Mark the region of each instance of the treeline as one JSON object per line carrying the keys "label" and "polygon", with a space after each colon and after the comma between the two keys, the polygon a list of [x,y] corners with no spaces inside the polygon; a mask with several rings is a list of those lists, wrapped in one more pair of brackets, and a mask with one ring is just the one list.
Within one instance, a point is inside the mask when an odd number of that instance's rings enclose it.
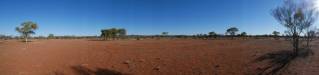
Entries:
{"label": "treeline", "polygon": [[[29,38],[32,39],[91,39],[108,40],[136,40],[153,39],[201,39],[205,40],[222,39],[268,39],[266,38],[275,39],[289,39],[289,36],[283,35],[273,35],[269,34],[261,35],[242,35],[240,34],[232,36],[233,35],[216,34],[211,35],[213,34],[206,33],[208,34],[204,34],[186,35],[167,35],[169,34],[161,35],[130,35],[112,36],[106,37],[101,34],[101,36],[72,36],[74,35],[58,36],[51,35],[47,36],[34,36]],[[0,35],[0,39],[4,40],[17,39],[23,39],[23,37],[18,36],[14,36]]]}
{"label": "treeline", "polygon": [[[30,39],[89,39],[108,40],[120,40],[127,39],[127,40],[131,39],[135,40],[152,39],[201,39],[205,40],[216,39],[263,39],[270,38],[278,40],[279,39],[288,39],[292,36],[285,34],[280,35],[280,32],[276,31],[274,31],[270,34],[258,35],[250,35],[245,32],[238,33],[239,31],[239,29],[235,27],[230,27],[230,28],[226,30],[225,34],[219,34],[213,31],[206,34],[185,35],[169,35],[169,32],[163,32],[159,35],[127,35],[127,30],[123,28],[118,28],[102,29],[100,35],[101,36],[76,36],[72,35],[58,36],[53,35],[55,34],[50,34],[47,36],[38,36],[30,37]],[[26,37],[20,36],[12,36],[0,35],[0,39],[22,39]],[[309,35],[313,35],[313,37],[317,37],[319,34],[318,32],[312,31],[307,34]],[[302,36],[301,36],[301,38],[307,38]]]}
{"label": "treeline", "polygon": [[[93,38],[97,39],[101,37],[99,36],[77,36],[67,35],[65,36],[55,36],[51,37],[47,36],[38,36],[28,37],[31,39],[95,39]],[[18,36],[14,36],[0,35],[0,39],[4,40],[19,39],[23,39],[23,37]]]}
{"label": "treeline", "polygon": [[[235,27],[230,27],[230,28],[226,30],[224,34],[219,34],[213,31],[209,32],[208,32],[205,34],[185,35],[170,35],[169,32],[163,32],[159,35],[127,35],[127,30],[123,28],[117,28],[101,29],[101,31],[100,36],[76,36],[72,35],[58,36],[53,35],[55,34],[50,34],[47,36],[32,36],[34,37],[28,36],[33,33],[35,33],[31,30],[29,31],[25,31],[19,30],[22,28],[16,28],[17,31],[22,32],[28,32],[32,31],[32,33],[28,34],[22,34],[25,36],[12,36],[0,35],[0,39],[26,39],[28,37],[31,39],[89,39],[108,40],[115,40],[132,39],[136,40],[151,39],[201,39],[205,40],[216,39],[251,39],[249,38],[257,39],[261,39],[270,38],[278,40],[279,39],[288,39],[293,36],[288,35],[290,34],[285,33],[281,35],[280,36],[280,32],[276,31],[274,31],[270,34],[258,35],[249,35],[249,34],[245,32],[240,32],[239,34],[239,29]],[[315,29],[306,34],[312,37],[317,37],[319,34],[319,30]],[[27,28],[30,29],[35,23],[27,22],[26,23],[22,23],[23,28]],[[304,38],[309,38],[311,37],[301,36],[299,37]],[[28,25],[23,25],[26,24]]]}

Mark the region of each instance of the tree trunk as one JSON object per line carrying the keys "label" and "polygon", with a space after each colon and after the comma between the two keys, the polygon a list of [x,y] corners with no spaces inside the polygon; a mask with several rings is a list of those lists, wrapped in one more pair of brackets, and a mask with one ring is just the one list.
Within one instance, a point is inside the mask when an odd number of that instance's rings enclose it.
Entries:
{"label": "tree trunk", "polygon": [[310,34],[307,34],[307,39],[305,40],[307,40],[306,45],[309,49],[310,46],[310,41],[311,41],[313,37],[312,38]]}
{"label": "tree trunk", "polygon": [[26,36],[25,38],[25,43],[29,42],[28,41],[28,38]]}
{"label": "tree trunk", "polygon": [[28,35],[26,34],[24,34],[25,43],[29,42],[28,41]]}
{"label": "tree trunk", "polygon": [[299,37],[295,32],[293,35],[293,52],[294,56],[297,56],[298,55],[299,45]]}
{"label": "tree trunk", "polygon": [[296,46],[295,55],[297,55],[299,50],[299,37],[297,35],[296,42]]}

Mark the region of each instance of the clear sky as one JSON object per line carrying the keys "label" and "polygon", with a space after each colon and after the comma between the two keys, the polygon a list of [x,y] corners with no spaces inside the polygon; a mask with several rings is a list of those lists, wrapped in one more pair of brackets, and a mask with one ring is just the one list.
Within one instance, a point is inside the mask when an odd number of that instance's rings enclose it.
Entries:
{"label": "clear sky", "polygon": [[240,32],[244,31],[250,34],[270,34],[273,30],[283,31],[283,26],[279,25],[277,21],[271,16],[270,11],[282,3],[282,0],[0,0],[0,34],[13,35],[20,35],[15,30],[15,28],[25,21],[34,21],[39,25],[39,29],[35,31],[37,36],[41,35],[46,36],[51,33],[57,35],[100,35],[100,30],[104,28],[110,28],[115,27],[122,28],[126,28],[129,34],[159,34],[162,32],[169,32],[169,34],[193,34],[206,33],[210,31],[214,31],[220,34],[224,34],[226,29],[234,26],[239,28]]}

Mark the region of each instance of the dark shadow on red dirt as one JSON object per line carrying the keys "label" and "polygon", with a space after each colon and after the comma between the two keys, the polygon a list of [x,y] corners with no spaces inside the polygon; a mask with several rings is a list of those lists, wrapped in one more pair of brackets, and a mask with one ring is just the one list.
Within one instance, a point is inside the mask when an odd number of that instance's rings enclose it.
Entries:
{"label": "dark shadow on red dirt", "polygon": [[110,41],[108,40],[96,39],[91,39],[89,40],[87,41]]}
{"label": "dark shadow on red dirt", "polygon": [[293,62],[294,61],[299,61],[296,59],[300,58],[304,59],[315,54],[313,52],[311,49],[302,48],[304,49],[300,49],[297,55],[294,55],[292,50],[286,50],[273,52],[265,54],[257,58],[252,62],[257,63],[264,63],[261,65],[265,65],[266,66],[258,67],[255,69],[255,73],[252,74],[255,75],[275,75],[280,74],[286,71],[289,66],[289,64]]}
{"label": "dark shadow on red dirt", "polygon": [[72,66],[71,69],[78,75],[127,75],[129,74],[124,74],[120,72],[112,70],[101,68],[96,68],[96,70],[94,70],[81,66]]}
{"label": "dark shadow on red dirt", "polygon": [[[96,68],[92,69],[84,67],[84,66],[79,65],[77,66],[71,66],[71,70],[73,71],[74,75],[129,75],[131,74],[126,74],[116,71],[108,69],[102,68]],[[56,71],[52,73],[54,74],[52,75],[68,75],[63,72]]]}

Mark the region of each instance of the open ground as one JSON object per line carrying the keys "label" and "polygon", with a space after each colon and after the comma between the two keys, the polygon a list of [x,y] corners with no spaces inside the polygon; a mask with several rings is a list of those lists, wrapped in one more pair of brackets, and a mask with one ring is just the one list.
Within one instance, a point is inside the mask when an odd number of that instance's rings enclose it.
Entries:
{"label": "open ground", "polygon": [[[2,64],[0,64],[0,71],[1,75],[246,75],[251,73],[249,72],[254,72],[261,65],[256,65],[251,61],[262,55],[273,51],[286,50],[290,48],[288,42],[275,40],[259,39],[235,40],[155,40],[125,40],[105,41],[87,40],[83,39],[73,40],[60,40],[57,39],[53,40],[34,40],[33,42],[23,43],[17,40],[4,40],[0,42],[0,59]],[[319,73],[318,68],[319,70],[319,60],[318,56],[311,56],[311,60],[303,59],[303,61],[298,61],[289,65],[295,65],[290,68],[292,71],[286,73],[293,74],[314,75]],[[314,53],[318,53],[319,41],[315,41],[315,47],[313,45]]]}

